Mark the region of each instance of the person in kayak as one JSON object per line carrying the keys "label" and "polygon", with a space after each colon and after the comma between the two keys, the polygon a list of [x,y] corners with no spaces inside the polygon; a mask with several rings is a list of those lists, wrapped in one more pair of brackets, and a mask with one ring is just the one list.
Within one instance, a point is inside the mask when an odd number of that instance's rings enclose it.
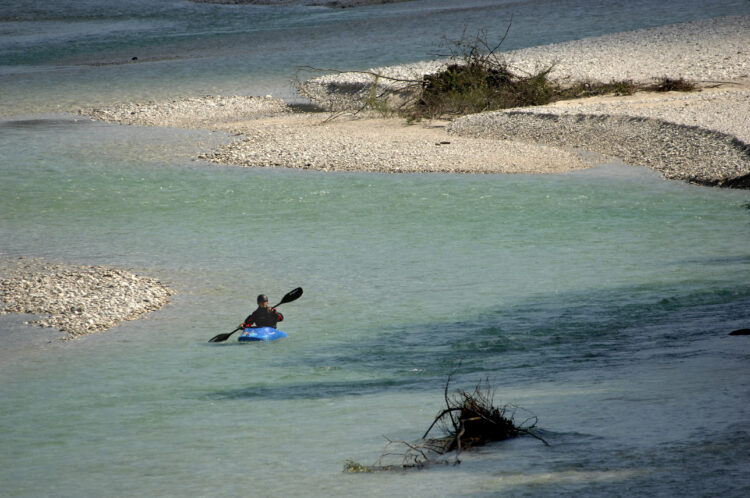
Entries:
{"label": "person in kayak", "polygon": [[268,305],[268,299],[266,295],[262,294],[257,297],[258,308],[251,313],[240,326],[242,329],[252,327],[254,323],[256,327],[269,327],[276,328],[276,324],[284,319],[283,315]]}

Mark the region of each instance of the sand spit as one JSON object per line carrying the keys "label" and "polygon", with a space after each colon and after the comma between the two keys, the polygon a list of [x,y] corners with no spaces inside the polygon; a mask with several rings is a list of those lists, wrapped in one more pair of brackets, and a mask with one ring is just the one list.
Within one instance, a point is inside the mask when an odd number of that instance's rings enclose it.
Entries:
{"label": "sand spit", "polygon": [[162,102],[119,104],[110,107],[83,109],[78,114],[94,119],[118,124],[212,129],[226,131],[241,138],[199,157],[215,163],[254,167],[279,167],[333,171],[402,172],[501,173],[557,173],[590,167],[591,163],[583,159],[576,153],[547,145],[448,135],[445,122],[429,122],[407,125],[403,119],[344,115],[331,120],[332,114],[295,112],[281,100],[268,97],[232,97],[210,96],[201,98],[183,98]]}
{"label": "sand spit", "polygon": [[120,269],[101,266],[80,266],[52,263],[37,258],[24,258],[14,259],[2,258],[0,266],[0,314],[15,313],[27,313],[45,316],[27,323],[54,328],[66,333],[68,339],[108,329],[123,321],[132,320],[163,307],[174,292],[156,279],[142,276]]}
{"label": "sand spit", "polygon": [[131,103],[123,103],[105,107],[80,109],[77,114],[97,120],[118,124],[148,126],[161,126],[183,128],[205,128],[221,122],[255,119],[292,112],[284,101],[267,96],[261,97],[233,96],[229,97],[217,96],[207,96],[198,98],[178,98],[163,102]]}
{"label": "sand spit", "polygon": [[[750,16],[734,16],[659,27],[507,52],[503,56],[515,71],[525,73],[552,66],[551,77],[561,82],[629,80],[645,84],[666,76],[691,80],[704,88],[700,93],[640,93],[634,96],[598,98],[561,102],[553,105],[485,113],[460,118],[446,128],[452,137],[487,139],[540,144],[561,148],[577,148],[619,158],[628,163],[649,166],[669,178],[710,185],[750,188],[750,28]],[[315,101],[336,110],[344,109],[363,97],[375,78],[370,74],[359,72],[327,75],[302,83],[300,91]],[[440,71],[448,61],[370,69],[370,72],[405,80]],[[378,85],[399,88],[400,82],[378,80]]]}
{"label": "sand spit", "polygon": [[249,166],[298,168],[326,171],[358,171],[396,173],[446,172],[453,173],[557,173],[591,166],[574,152],[550,146],[485,138],[449,136],[445,128],[446,123],[436,122],[407,125],[402,119],[372,118],[355,119],[347,118],[324,122],[319,115],[313,114],[231,124],[224,128],[243,137],[200,157],[216,163]]}

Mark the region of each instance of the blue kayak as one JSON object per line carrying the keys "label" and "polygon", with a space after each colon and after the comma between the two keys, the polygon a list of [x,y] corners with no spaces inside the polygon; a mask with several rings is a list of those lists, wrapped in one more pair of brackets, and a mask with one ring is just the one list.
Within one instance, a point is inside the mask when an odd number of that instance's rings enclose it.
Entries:
{"label": "blue kayak", "polygon": [[263,327],[259,328],[245,328],[244,330],[238,338],[238,342],[263,341],[270,341],[282,338],[287,337],[287,334],[281,331],[271,327]]}

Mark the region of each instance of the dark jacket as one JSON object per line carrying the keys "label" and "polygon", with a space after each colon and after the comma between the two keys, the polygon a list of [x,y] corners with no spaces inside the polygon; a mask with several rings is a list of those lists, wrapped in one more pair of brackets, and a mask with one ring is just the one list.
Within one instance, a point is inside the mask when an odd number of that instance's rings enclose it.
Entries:
{"label": "dark jacket", "polygon": [[244,324],[244,328],[252,327],[254,323],[258,327],[276,327],[277,322],[284,320],[283,315],[275,310],[274,308],[266,308],[258,307],[254,312],[245,319]]}

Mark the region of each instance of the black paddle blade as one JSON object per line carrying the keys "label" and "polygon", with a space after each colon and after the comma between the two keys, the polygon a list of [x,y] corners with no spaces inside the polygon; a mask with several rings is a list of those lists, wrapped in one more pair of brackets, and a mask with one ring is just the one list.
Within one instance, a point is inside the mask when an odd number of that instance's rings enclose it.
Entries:
{"label": "black paddle blade", "polygon": [[303,293],[303,289],[299,287],[289,292],[283,297],[281,302],[276,305],[277,306],[278,306],[285,303],[291,302],[299,298]]}
{"label": "black paddle blade", "polygon": [[223,342],[227,340],[234,332],[238,331],[242,327],[239,327],[234,330],[228,333],[225,333],[219,334],[211,338],[208,342]]}
{"label": "black paddle blade", "polygon": [[225,341],[229,338],[231,334],[229,333],[223,333],[215,336],[208,341],[209,342],[221,342]]}

